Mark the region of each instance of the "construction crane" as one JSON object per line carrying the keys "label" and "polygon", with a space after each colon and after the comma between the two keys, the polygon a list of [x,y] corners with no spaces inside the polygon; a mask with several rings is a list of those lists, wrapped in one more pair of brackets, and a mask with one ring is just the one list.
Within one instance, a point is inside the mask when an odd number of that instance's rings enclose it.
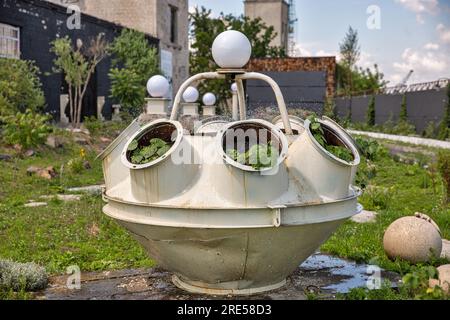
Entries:
{"label": "construction crane", "polygon": [[296,12],[295,4],[295,0],[289,0],[289,14],[288,35],[289,46],[288,51],[288,56],[292,57],[296,55],[296,48],[297,24],[298,20]]}
{"label": "construction crane", "polygon": [[410,79],[414,72],[414,70],[410,70],[406,77],[396,86],[399,87],[405,87]]}

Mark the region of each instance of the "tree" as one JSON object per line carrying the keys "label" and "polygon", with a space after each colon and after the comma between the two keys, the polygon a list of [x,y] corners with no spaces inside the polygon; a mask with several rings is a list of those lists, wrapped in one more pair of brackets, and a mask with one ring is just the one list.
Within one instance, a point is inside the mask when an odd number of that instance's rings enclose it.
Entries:
{"label": "tree", "polygon": [[360,55],[360,50],[358,34],[357,30],[355,30],[350,26],[343,40],[339,45],[340,49],[340,53],[342,61],[343,70],[347,70],[347,84],[344,88],[346,95],[350,97],[349,114],[352,115],[352,104],[353,82],[353,74],[356,64],[359,59]]}
{"label": "tree", "polygon": [[[190,14],[191,29],[190,33],[191,43],[190,66],[190,73],[193,74],[210,71],[217,68],[212,56],[211,48],[215,39],[220,33],[230,29],[236,30],[245,34],[249,39],[252,45],[252,58],[275,57],[285,57],[286,53],[282,48],[271,45],[271,41],[277,36],[273,27],[270,27],[263,23],[261,19],[253,19],[243,16],[224,15],[222,12],[218,18],[211,18],[211,11],[201,6],[201,9],[196,8],[194,12]],[[227,107],[226,103],[230,96],[230,88],[232,80],[215,80],[206,82],[199,84],[199,91],[203,94],[207,92],[214,92],[219,99],[222,106]]]}
{"label": "tree", "polygon": [[0,117],[5,116],[14,115],[18,112],[23,112],[28,109],[35,111],[41,110],[45,104],[45,100],[41,82],[39,78],[40,72],[33,62],[24,60],[0,58]]}
{"label": "tree", "polygon": [[407,103],[406,95],[407,94],[403,95],[402,100],[401,109],[399,119],[400,117],[400,121],[407,122],[408,120]]}
{"label": "tree", "polygon": [[367,113],[367,125],[370,126],[374,126],[375,124],[376,117],[375,100],[375,95],[372,95],[372,96],[369,103]]}
{"label": "tree", "polygon": [[443,120],[441,122],[439,130],[438,138],[441,140],[445,140],[449,138],[450,126],[450,84],[448,84],[447,87],[447,101],[445,107],[445,112]]}
{"label": "tree", "polygon": [[123,29],[120,35],[113,42],[110,50],[113,55],[113,59],[112,63],[113,67],[110,71],[109,76],[111,80],[111,96],[117,100],[122,106],[126,110],[134,116],[136,116],[140,114],[145,103],[146,91],[146,83],[150,77],[159,73],[159,57],[156,48],[151,47],[144,34],[135,30]]}
{"label": "tree", "polygon": [[54,61],[54,72],[59,73],[63,72],[66,81],[68,85],[70,116],[73,128],[79,128],[81,124],[82,103],[89,83],[97,65],[108,55],[108,45],[104,38],[104,34],[100,33],[95,39],[91,39],[89,47],[85,47],[83,43],[79,38],[75,49],[72,45],[72,41],[67,37],[54,40],[51,44],[51,52],[55,53],[56,57]]}
{"label": "tree", "polygon": [[350,26],[342,42],[339,44],[341,57],[343,65],[347,67],[351,70],[354,68],[360,57],[360,51],[361,51],[359,43],[358,31],[354,29]]}

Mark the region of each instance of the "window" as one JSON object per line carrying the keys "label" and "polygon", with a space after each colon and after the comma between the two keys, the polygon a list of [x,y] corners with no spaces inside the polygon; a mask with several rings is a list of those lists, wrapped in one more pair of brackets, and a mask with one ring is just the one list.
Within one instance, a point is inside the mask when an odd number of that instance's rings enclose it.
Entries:
{"label": "window", "polygon": [[178,9],[176,7],[170,6],[170,39],[171,43],[177,43],[178,20],[177,22]]}
{"label": "window", "polygon": [[11,58],[20,59],[20,29],[12,26],[0,23],[0,57],[7,58]]}

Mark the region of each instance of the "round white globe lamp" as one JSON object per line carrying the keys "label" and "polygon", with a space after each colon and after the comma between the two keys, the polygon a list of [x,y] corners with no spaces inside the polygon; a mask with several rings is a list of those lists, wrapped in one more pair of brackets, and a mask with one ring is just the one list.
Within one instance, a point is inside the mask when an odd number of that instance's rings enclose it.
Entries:
{"label": "round white globe lamp", "polygon": [[164,77],[160,75],[155,75],[148,80],[147,85],[147,90],[150,95],[154,98],[161,98],[167,95],[168,92],[170,87],[168,80]]}
{"label": "round white globe lamp", "polygon": [[188,87],[183,94],[183,100],[188,103],[195,103],[199,98],[199,94],[198,90],[194,87]]}
{"label": "round white globe lamp", "polygon": [[213,58],[218,66],[224,69],[238,69],[244,67],[248,62],[251,56],[252,50],[251,44],[247,37],[243,33],[233,30],[229,30],[218,35],[213,44],[212,49]]}
{"label": "round white globe lamp", "polygon": [[237,83],[233,83],[231,87],[231,91],[235,93],[238,91]]}
{"label": "round white globe lamp", "polygon": [[203,104],[206,106],[214,106],[216,102],[216,96],[212,93],[206,93],[203,97]]}

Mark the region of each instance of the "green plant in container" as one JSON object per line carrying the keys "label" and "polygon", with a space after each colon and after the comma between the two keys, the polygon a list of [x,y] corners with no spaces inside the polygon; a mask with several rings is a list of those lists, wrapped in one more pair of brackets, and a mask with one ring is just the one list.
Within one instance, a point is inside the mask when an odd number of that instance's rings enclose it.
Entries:
{"label": "green plant in container", "polygon": [[341,146],[332,144],[326,139],[324,130],[321,123],[313,116],[311,116],[307,119],[310,121],[310,129],[312,134],[319,144],[325,149],[329,152],[342,160],[349,162],[353,161],[354,159],[353,153],[349,149],[344,146]]}
{"label": "green plant in container", "polygon": [[172,145],[163,140],[158,138],[150,139],[150,144],[145,146],[140,146],[139,141],[135,140],[130,143],[128,150],[130,153],[130,157],[131,163],[135,164],[140,165],[146,164],[152,162],[165,155],[170,149]]}

